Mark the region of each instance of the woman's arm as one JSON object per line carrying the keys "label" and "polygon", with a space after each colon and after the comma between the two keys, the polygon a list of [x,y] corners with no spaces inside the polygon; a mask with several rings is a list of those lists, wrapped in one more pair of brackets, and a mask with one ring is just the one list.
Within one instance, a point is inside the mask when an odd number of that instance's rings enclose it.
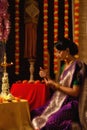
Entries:
{"label": "woman's arm", "polygon": [[66,86],[61,86],[60,85],[59,90],[71,96],[78,97],[80,93],[80,87],[76,85],[72,85],[74,86],[72,88],[64,87]]}
{"label": "woman's arm", "polygon": [[67,94],[68,95],[76,97],[78,97],[80,92],[80,88],[79,85],[73,85],[73,87],[72,88],[68,88],[70,87],[60,85],[59,83],[52,80],[49,80],[45,82],[47,86],[49,86],[55,89],[57,89]]}
{"label": "woman's arm", "polygon": [[73,85],[73,87],[72,88],[68,88],[70,87],[60,85],[59,83],[54,81],[55,80],[52,80],[49,78],[48,77],[46,70],[45,70],[41,68],[40,67],[40,72],[39,73],[40,77],[44,78],[44,79],[46,86],[50,87],[54,89],[57,89],[67,94],[68,95],[76,97],[78,97],[80,92],[80,88],[79,85]]}

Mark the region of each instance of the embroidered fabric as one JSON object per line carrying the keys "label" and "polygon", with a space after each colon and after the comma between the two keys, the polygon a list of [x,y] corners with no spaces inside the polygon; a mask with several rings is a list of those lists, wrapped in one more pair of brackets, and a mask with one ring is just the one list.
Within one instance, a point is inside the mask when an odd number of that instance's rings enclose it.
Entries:
{"label": "embroidered fabric", "polygon": [[[66,98],[67,95],[66,94],[62,92],[57,90],[57,92],[56,90],[52,97],[49,104],[40,116],[38,116],[32,120],[33,127],[36,129],[40,129],[45,126],[46,123],[49,117],[60,109],[63,103]],[[66,86],[70,87],[72,81],[73,75],[75,71],[75,68],[76,62],[75,62],[61,74],[60,79],[60,84]]]}

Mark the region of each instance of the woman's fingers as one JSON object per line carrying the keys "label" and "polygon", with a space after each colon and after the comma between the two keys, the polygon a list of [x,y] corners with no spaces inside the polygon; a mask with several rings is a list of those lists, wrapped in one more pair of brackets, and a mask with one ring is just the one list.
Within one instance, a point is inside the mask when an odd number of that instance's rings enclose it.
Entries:
{"label": "woman's fingers", "polygon": [[39,73],[40,77],[44,78],[45,76],[46,78],[46,72],[41,66],[40,69]]}

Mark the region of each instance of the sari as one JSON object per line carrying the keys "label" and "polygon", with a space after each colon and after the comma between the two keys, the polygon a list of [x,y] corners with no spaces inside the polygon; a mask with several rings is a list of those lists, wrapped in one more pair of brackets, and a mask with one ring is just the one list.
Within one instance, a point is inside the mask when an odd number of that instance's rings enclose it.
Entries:
{"label": "sari", "polygon": [[[47,104],[37,109],[32,111],[31,114],[32,119],[32,124],[35,129],[46,130],[70,130],[72,129],[71,125],[72,121],[78,121],[79,123],[78,108],[78,97],[73,97],[66,94],[61,91],[57,90],[53,93],[53,94],[51,98]],[[74,61],[66,70],[62,71],[62,72],[59,78],[59,82],[61,85],[62,86],[72,87],[76,80],[80,87],[82,83],[82,77],[80,72],[82,64],[82,63],[78,61]]]}

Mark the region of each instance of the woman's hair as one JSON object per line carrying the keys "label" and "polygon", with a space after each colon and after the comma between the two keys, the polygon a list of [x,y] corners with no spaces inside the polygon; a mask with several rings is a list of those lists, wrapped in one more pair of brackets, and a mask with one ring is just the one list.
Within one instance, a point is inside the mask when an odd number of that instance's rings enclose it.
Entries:
{"label": "woman's hair", "polygon": [[78,52],[78,46],[73,42],[68,39],[64,38],[61,40],[60,40],[54,44],[54,47],[56,47],[56,49],[61,50],[67,50],[65,49],[69,48],[71,56],[72,55],[76,55]]}

